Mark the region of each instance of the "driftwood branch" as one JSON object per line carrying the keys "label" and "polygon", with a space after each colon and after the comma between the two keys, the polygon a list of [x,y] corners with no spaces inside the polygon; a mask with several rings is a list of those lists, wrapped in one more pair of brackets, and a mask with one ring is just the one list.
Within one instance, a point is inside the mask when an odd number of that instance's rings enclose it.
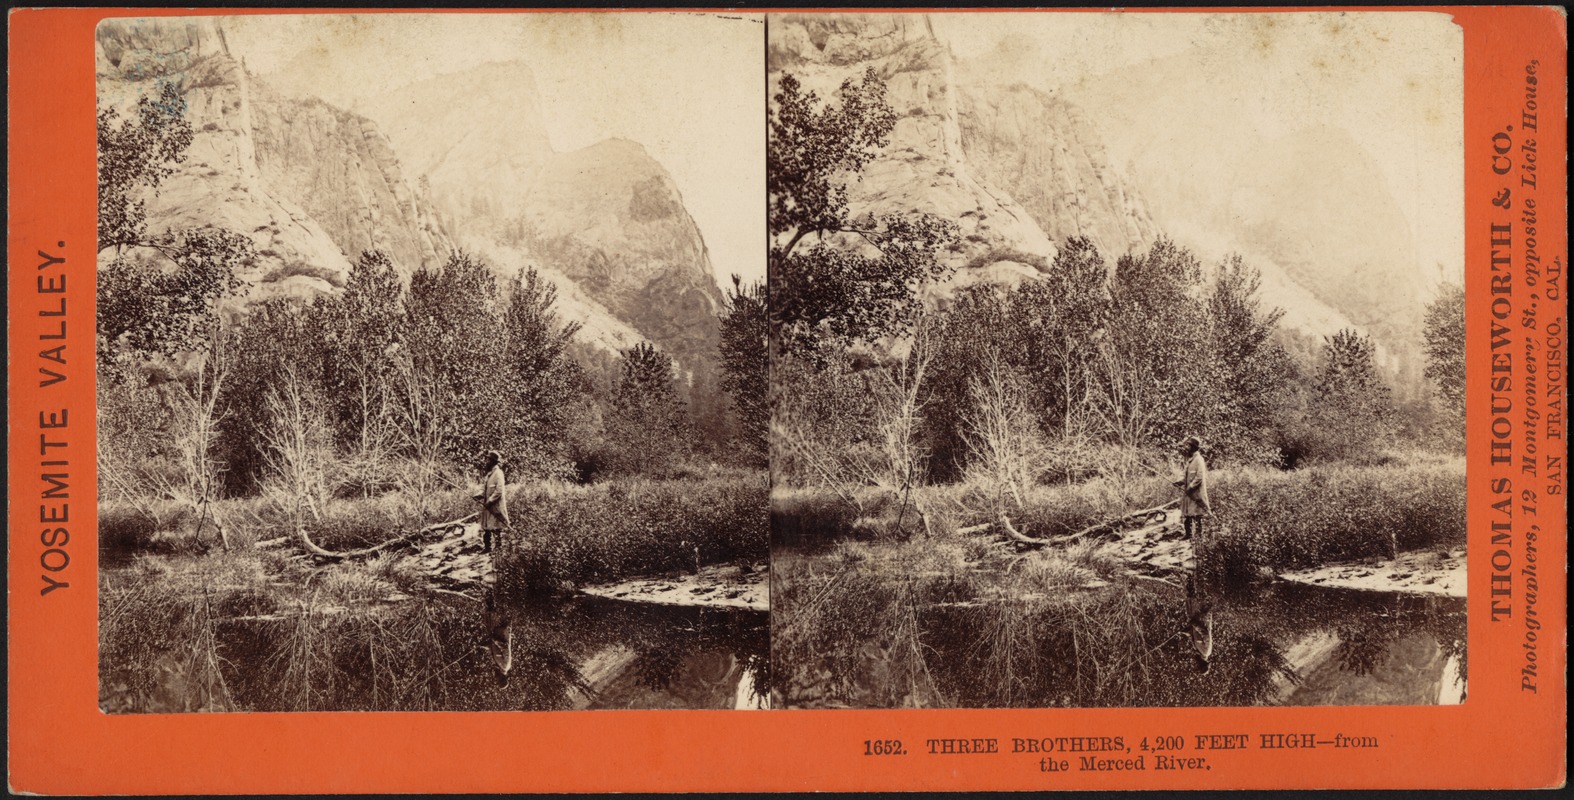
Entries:
{"label": "driftwood branch", "polygon": [[998,522],[1007,537],[1013,542],[1033,547],[1041,547],[1050,543],[1050,540],[1027,536],[1016,529],[1006,515],[1002,513],[999,518]]}
{"label": "driftwood branch", "polygon": [[1068,535],[1042,538],[1027,535],[1016,529],[1003,512],[996,520],[956,529],[956,533],[966,535],[982,533],[998,526],[1009,541],[1034,547],[1040,547],[1052,543],[1070,543],[1089,536],[1121,530],[1141,524],[1162,521],[1167,512],[1179,506],[1179,499],[1153,507],[1129,512],[1119,517],[1101,522],[1077,532]]}
{"label": "driftwood branch", "polygon": [[[1141,523],[1161,521],[1166,512],[1178,507],[1180,501],[1177,499],[1161,505],[1128,513],[1118,518],[1102,522],[1072,534],[1055,538],[1062,542],[1072,542],[1088,536],[1129,528]],[[1155,516],[1159,516],[1160,520],[1151,520]]]}
{"label": "driftwood branch", "polygon": [[303,526],[297,526],[297,538],[303,548],[313,555],[321,558],[344,559],[373,555],[397,545],[407,543],[418,536],[439,531],[447,532],[460,527],[478,517],[478,513],[473,513],[459,519],[427,526],[413,535],[402,534],[374,546],[350,551],[333,551],[323,548],[312,540]]}

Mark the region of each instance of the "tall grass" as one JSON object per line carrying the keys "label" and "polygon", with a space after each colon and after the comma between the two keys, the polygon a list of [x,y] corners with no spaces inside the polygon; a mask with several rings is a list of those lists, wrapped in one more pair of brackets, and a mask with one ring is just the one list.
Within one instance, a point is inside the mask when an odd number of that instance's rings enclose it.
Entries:
{"label": "tall grass", "polygon": [[509,506],[514,523],[505,569],[511,559],[528,559],[532,573],[578,584],[606,582],[638,575],[669,572],[693,572],[696,563],[761,562],[770,559],[767,504],[768,493],[763,476],[716,478],[705,482],[632,479],[586,486],[560,484],[519,487],[510,493]]}
{"label": "tall grass", "polygon": [[1293,471],[1245,470],[1223,474],[1211,488],[1219,545],[1235,570],[1310,568],[1341,561],[1390,556],[1409,550],[1452,547],[1465,544],[1466,509],[1464,464],[1460,459],[1398,466],[1364,466],[1332,465]]}

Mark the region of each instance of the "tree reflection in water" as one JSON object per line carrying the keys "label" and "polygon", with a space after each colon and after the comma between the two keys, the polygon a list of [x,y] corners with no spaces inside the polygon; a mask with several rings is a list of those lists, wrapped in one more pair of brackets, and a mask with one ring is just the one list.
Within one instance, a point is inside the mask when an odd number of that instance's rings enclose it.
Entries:
{"label": "tree reflection in water", "polygon": [[[1223,597],[1215,610],[1212,670],[1203,673],[1184,634],[1186,619],[1180,593],[1154,587],[1152,581],[1131,581],[1104,589],[1017,600],[915,604],[916,647],[895,647],[891,609],[896,593],[882,599],[884,614],[813,629],[817,639],[805,645],[820,661],[805,665],[783,662],[792,678],[781,699],[783,706],[894,707],[912,703],[963,707],[1242,706],[1288,703],[1435,703],[1450,663],[1466,674],[1464,602],[1453,598],[1341,591],[1282,584],[1261,585]],[[898,677],[921,674],[933,679],[934,693],[917,697]]]}

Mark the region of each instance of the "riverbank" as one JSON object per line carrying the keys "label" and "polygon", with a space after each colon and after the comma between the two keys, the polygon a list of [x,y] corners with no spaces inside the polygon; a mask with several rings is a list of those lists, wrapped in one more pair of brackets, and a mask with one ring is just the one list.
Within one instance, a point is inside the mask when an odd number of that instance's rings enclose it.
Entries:
{"label": "riverbank", "polygon": [[[1171,491],[1161,480],[1038,487],[1001,521],[985,493],[966,486],[927,487],[913,491],[911,504],[869,489],[847,496],[796,488],[773,494],[773,644],[781,707],[1244,705],[1277,703],[1315,666],[1327,691],[1297,695],[1299,703],[1337,695],[1360,682],[1354,670],[1407,658],[1430,669],[1463,660],[1463,604],[1456,601],[1463,564],[1463,465],[1444,458],[1382,467],[1331,466],[1286,472],[1219,471],[1214,515],[1206,521],[1215,617],[1215,647],[1210,672],[1201,673],[1185,637],[1185,585],[1196,558],[1176,511],[1161,506]],[[1374,686],[1359,691],[1374,702],[1438,702],[1438,685],[1423,689]],[[1408,632],[1387,607],[1404,597],[1436,596],[1443,606],[1404,606],[1423,633]],[[1319,613],[1292,593],[1279,574],[1311,581]]]}
{"label": "riverbank", "polygon": [[[765,669],[769,634],[762,606],[766,572],[745,579],[740,565],[764,565],[768,552],[764,475],[728,475],[705,480],[620,481],[590,486],[522,486],[510,492],[515,525],[493,555],[485,552],[478,524],[461,519],[467,508],[463,497],[426,498],[427,517],[402,515],[409,503],[397,496],[335,501],[307,533],[315,550],[280,518],[280,509],[261,500],[226,501],[218,511],[230,545],[154,524],[125,509],[106,508],[110,535],[100,539],[100,704],[109,712],[273,710],[434,710],[568,708],[586,702],[583,669],[597,653],[622,646],[637,656],[642,683],[625,701],[724,707],[735,701],[717,689],[668,698],[666,684],[694,652],[710,653],[696,669],[737,679],[744,664],[751,675]],[[615,584],[641,575],[690,573],[701,567],[710,617],[688,619],[691,609],[645,609],[577,594],[577,587]],[[483,641],[483,599],[493,596],[512,620],[514,668],[507,684],[498,684]],[[727,671],[705,666],[723,654],[734,660]],[[460,520],[454,525],[428,525],[444,513]]]}
{"label": "riverbank", "polygon": [[696,573],[637,578],[604,585],[581,587],[579,591],[592,596],[623,601],[687,607],[746,609],[759,612],[769,611],[769,568],[764,562],[746,565],[715,565],[703,567]]}

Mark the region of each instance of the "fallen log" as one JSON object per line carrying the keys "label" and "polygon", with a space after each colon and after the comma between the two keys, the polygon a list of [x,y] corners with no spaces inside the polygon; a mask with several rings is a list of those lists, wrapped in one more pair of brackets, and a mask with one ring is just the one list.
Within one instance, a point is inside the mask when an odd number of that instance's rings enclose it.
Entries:
{"label": "fallen log", "polygon": [[459,519],[427,526],[414,534],[402,534],[374,546],[350,551],[333,551],[323,548],[312,540],[303,526],[296,526],[297,539],[308,553],[321,558],[338,559],[361,557],[376,554],[399,544],[405,544],[422,535],[439,531],[450,532],[456,528],[462,529],[465,524],[477,518],[479,513],[473,513]]}
{"label": "fallen log", "polygon": [[1015,529],[1008,517],[1002,512],[998,521],[1003,531],[1011,541],[1032,547],[1042,547],[1049,544],[1051,540],[1028,536]]}
{"label": "fallen log", "polygon": [[1117,530],[1132,527],[1129,523],[1152,522],[1151,518],[1156,515],[1163,517],[1168,511],[1178,507],[1180,500],[1176,499],[1158,506],[1130,512],[1120,517],[1102,522],[1084,529],[1075,533],[1055,538],[1058,542],[1071,542],[1089,536],[1101,533],[1113,532]]}
{"label": "fallen log", "polygon": [[998,525],[1010,541],[1034,547],[1040,547],[1052,543],[1070,543],[1096,534],[1113,532],[1143,523],[1153,524],[1155,515],[1161,522],[1167,512],[1178,507],[1179,499],[1153,507],[1129,512],[1119,517],[1101,522],[1072,534],[1042,538],[1026,535],[1016,529],[1004,512],[995,520],[958,528],[956,534],[969,535],[985,532]]}

